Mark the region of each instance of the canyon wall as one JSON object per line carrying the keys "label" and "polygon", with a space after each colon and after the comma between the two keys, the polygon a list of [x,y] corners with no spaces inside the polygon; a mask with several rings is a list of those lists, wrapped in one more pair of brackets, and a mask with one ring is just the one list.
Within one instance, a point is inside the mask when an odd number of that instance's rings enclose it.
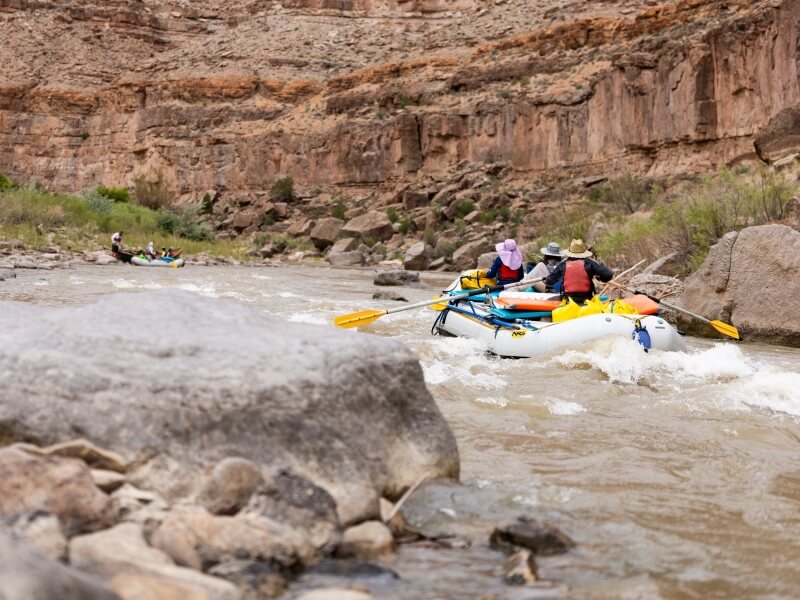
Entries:
{"label": "canyon wall", "polygon": [[[531,178],[612,174],[621,170],[653,175],[700,172],[753,155],[753,139],[773,116],[799,102],[798,59],[800,0],[749,2],[689,0],[659,3],[611,1],[586,4],[586,14],[553,17],[553,1],[532,16],[526,2],[508,2],[503,10],[519,10],[519,19],[497,11],[505,5],[468,0],[375,3],[368,0],[295,0],[269,10],[254,2],[232,10],[196,2],[192,10],[165,2],[114,2],[101,5],[0,0],[0,21],[6,39],[0,56],[9,67],[0,77],[0,170],[21,181],[38,181],[55,190],[74,191],[94,185],[129,185],[135,175],[162,171],[178,195],[193,199],[210,188],[244,196],[267,190],[278,176],[290,174],[299,185],[396,186],[421,174],[436,174],[462,161],[508,161],[517,173]],[[491,23],[491,34],[480,35],[482,23]]]}

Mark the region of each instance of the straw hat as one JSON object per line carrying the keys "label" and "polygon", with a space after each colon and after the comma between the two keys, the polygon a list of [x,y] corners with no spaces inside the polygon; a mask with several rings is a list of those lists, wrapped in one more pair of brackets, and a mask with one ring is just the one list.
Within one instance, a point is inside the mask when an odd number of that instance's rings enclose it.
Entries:
{"label": "straw hat", "polygon": [[564,256],[559,244],[555,242],[550,242],[544,247],[540,248],[540,252],[545,256],[558,257],[560,258]]}
{"label": "straw hat", "polygon": [[588,249],[586,244],[580,239],[573,239],[570,244],[569,248],[566,252],[566,257],[577,258],[586,258],[592,256],[592,252]]}

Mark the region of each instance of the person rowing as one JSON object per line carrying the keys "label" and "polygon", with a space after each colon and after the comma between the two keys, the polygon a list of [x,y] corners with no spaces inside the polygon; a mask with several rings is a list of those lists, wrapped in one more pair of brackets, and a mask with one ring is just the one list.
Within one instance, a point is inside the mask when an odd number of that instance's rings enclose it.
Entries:
{"label": "person rowing", "polygon": [[573,239],[566,253],[567,260],[558,264],[545,280],[546,286],[551,286],[563,278],[561,294],[566,298],[571,298],[574,302],[581,304],[594,296],[596,292],[593,280],[595,278],[603,282],[609,282],[613,277],[613,270],[590,258],[593,254],[581,239]]}
{"label": "person rowing", "polygon": [[497,285],[504,285],[517,282],[522,280],[524,276],[524,271],[522,265],[523,259],[514,239],[508,239],[497,244],[496,249],[498,256],[495,260],[490,270],[486,273],[486,277],[496,279]]}

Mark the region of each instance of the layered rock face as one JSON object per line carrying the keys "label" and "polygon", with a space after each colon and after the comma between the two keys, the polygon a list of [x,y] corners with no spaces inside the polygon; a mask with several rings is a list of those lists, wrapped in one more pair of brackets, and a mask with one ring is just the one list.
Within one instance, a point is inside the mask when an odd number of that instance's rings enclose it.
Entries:
{"label": "layered rock face", "polygon": [[516,173],[546,177],[568,174],[609,174],[619,169],[657,175],[701,171],[753,154],[753,137],[773,116],[800,101],[797,58],[800,0],[679,0],[657,3],[641,0],[611,0],[571,4],[568,15],[556,0],[533,3],[520,0],[491,4],[478,0],[430,0],[378,3],[367,0],[293,0],[284,4],[192,2],[191,6],[169,0],[86,4],[70,1],[0,0],[0,61],[0,170],[22,181],[41,181],[52,189],[71,191],[98,184],[128,186],[133,176],[161,170],[177,194],[188,200],[214,188],[235,197],[258,197],[281,175],[292,175],[298,184],[394,188],[422,174],[439,173],[465,159],[478,162],[508,161]]}
{"label": "layered rock face", "polygon": [[[336,330],[278,322],[237,303],[210,300],[185,293],[112,295],[91,306],[54,309],[5,302],[0,313],[0,386],[4,390],[0,411],[0,444],[27,442],[44,445],[81,437],[118,453],[131,465],[131,480],[160,493],[169,500],[208,496],[205,472],[221,461],[233,458],[250,460],[265,478],[261,503],[271,515],[285,510],[275,503],[290,498],[328,498],[335,527],[377,516],[380,496],[397,497],[421,475],[458,477],[459,465],[455,440],[426,388],[417,359],[402,345],[391,340]],[[217,499],[204,501],[211,507],[239,507],[242,501]],[[258,476],[235,476],[257,482]],[[293,474],[310,478],[315,487]]]}
{"label": "layered rock face", "polygon": [[[706,260],[699,270],[686,281],[684,293],[675,303],[710,319],[717,319],[735,325],[745,339],[800,347],[800,269],[797,258],[800,254],[800,232],[784,225],[765,225],[727,234],[711,249]],[[696,319],[677,315],[684,329],[700,335],[710,335],[715,333],[711,327]]]}

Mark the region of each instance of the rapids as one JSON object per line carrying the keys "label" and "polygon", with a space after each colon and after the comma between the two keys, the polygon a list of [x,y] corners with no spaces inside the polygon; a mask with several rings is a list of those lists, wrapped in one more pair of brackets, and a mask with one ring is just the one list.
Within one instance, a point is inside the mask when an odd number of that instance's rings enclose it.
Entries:
{"label": "rapids", "polygon": [[[541,359],[506,360],[488,356],[475,341],[430,336],[434,313],[424,308],[382,317],[367,329],[372,334],[399,338],[418,354],[427,384],[459,440],[464,488],[447,493],[424,493],[408,502],[408,516],[427,529],[463,531],[520,514],[544,516],[576,540],[577,548],[565,556],[539,558],[539,576],[556,584],[513,589],[500,582],[502,555],[489,549],[483,536],[471,548],[433,549],[426,545],[405,546],[384,565],[400,573],[399,581],[386,576],[359,578],[357,583],[375,594],[409,598],[618,598],[795,598],[800,590],[800,376],[800,350],[689,339],[689,353],[643,353],[632,340],[608,339]],[[373,300],[372,271],[310,267],[264,268],[198,267],[179,270],[142,269],[119,265],[47,271],[18,271],[18,278],[0,283],[0,299],[46,304],[84,303],[112,292],[175,288],[251,304],[283,319],[331,326],[333,316],[362,309],[399,306],[390,302]],[[397,288],[411,302],[429,298],[449,283],[448,275],[426,274],[429,289]],[[331,575],[307,574],[291,587],[288,598],[311,586],[346,583]],[[179,307],[141,307],[145,310],[175,310]]]}

